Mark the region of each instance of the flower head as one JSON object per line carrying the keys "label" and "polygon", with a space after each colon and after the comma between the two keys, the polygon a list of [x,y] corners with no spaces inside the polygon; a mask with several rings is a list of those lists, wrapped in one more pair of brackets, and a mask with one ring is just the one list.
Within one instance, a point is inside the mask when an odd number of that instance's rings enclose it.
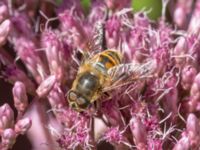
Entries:
{"label": "flower head", "polygon": [[[34,148],[42,150],[45,142],[45,149],[59,148],[64,149],[95,149],[102,140],[113,145],[117,149],[159,150],[168,148],[176,150],[183,149],[198,149],[200,141],[199,129],[200,93],[200,75],[199,71],[200,57],[199,49],[200,19],[199,10],[200,0],[179,0],[175,1],[163,0],[163,7],[162,16],[156,20],[149,19],[149,12],[143,9],[138,12],[132,9],[130,0],[121,1],[117,0],[93,0],[85,7],[85,1],[73,0],[51,1],[9,1],[3,0],[0,4],[0,79],[13,85],[12,91],[13,101],[8,98],[8,103],[3,104],[0,108],[0,149],[6,150],[11,148],[20,134],[28,136]],[[73,109],[73,102],[81,107],[87,102],[88,108],[80,112]],[[82,83],[81,77],[85,74],[90,74],[96,78],[87,77]],[[95,79],[98,84],[98,88],[92,84]],[[84,85],[86,92],[82,92],[83,88],[79,85]],[[107,54],[107,49],[115,51]],[[166,17],[166,8],[169,16],[171,17]],[[69,92],[71,101],[68,102]],[[70,93],[70,89],[76,93]],[[5,95],[11,94],[6,91]],[[12,108],[18,110],[13,112]]]}

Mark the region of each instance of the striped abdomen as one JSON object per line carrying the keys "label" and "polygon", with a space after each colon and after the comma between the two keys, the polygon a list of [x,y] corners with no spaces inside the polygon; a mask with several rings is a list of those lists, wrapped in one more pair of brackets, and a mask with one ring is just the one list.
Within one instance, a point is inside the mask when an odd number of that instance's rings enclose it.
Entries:
{"label": "striped abdomen", "polygon": [[121,64],[122,58],[120,53],[116,51],[112,50],[106,50],[96,55],[93,59],[94,60],[96,60],[94,64],[95,67],[100,70],[104,72],[106,72],[111,68],[117,65]]}

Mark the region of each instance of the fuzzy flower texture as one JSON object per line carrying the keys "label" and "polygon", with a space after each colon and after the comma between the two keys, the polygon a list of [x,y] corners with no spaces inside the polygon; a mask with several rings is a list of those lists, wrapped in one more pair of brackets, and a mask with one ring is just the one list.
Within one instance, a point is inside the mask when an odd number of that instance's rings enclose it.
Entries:
{"label": "fuzzy flower texture", "polygon": [[[162,0],[162,16],[156,20],[148,19],[149,10],[145,9],[137,13],[132,9],[130,0],[92,0],[89,8],[85,8],[78,0],[64,0],[56,2],[52,0],[0,0],[0,80],[12,86],[13,103],[6,103],[0,106],[0,150],[12,149],[21,134],[26,136],[30,142],[33,150],[91,150],[102,149],[98,146],[106,144],[116,150],[199,150],[200,146],[200,47],[200,0]],[[121,79],[121,85],[103,93],[99,100],[99,106],[86,109],[84,112],[78,112],[70,107],[66,95],[70,89],[75,78],[85,52],[91,54],[105,50],[100,48],[89,50],[89,42],[98,43],[99,39],[93,37],[102,37],[103,48],[119,51],[123,54],[123,64],[137,64],[137,70],[132,66],[133,71],[129,73],[129,77],[136,77],[125,85]],[[143,64],[147,64],[150,59],[154,61],[153,65],[147,66],[148,76],[142,68]],[[102,32],[96,33],[97,24],[102,25]],[[8,94],[9,90],[3,93]]]}

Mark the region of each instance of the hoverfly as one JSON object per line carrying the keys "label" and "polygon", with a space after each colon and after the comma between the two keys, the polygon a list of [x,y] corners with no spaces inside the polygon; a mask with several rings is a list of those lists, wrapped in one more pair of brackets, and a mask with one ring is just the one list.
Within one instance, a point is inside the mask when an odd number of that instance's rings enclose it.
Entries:
{"label": "hoverfly", "polygon": [[132,63],[124,64],[122,62],[123,57],[122,53],[116,50],[111,50],[109,49],[90,56],[86,56],[86,57],[82,62],[79,67],[76,78],[73,82],[72,88],[68,91],[67,96],[68,101],[70,106],[74,109],[80,112],[84,111],[92,104],[101,97],[104,92],[115,88],[116,86],[131,82],[138,79],[148,75],[151,72],[154,61],[150,60],[143,64],[136,63]]}

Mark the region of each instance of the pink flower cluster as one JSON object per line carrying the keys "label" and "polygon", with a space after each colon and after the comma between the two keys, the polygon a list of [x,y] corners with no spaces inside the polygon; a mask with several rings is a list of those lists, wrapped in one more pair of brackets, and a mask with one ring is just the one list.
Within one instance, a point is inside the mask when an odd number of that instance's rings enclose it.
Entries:
{"label": "pink flower cluster", "polygon": [[[52,0],[28,1],[18,0],[14,1],[8,0],[1,0],[0,5],[0,79],[13,85],[13,105],[17,111],[16,116],[9,105],[5,104],[0,107],[0,150],[6,150],[12,148],[20,134],[26,134],[32,145],[32,150],[72,149],[95,150],[103,142],[109,143],[117,150],[135,149],[142,150],[165,150],[169,149],[178,150],[198,150],[200,146],[200,122],[199,118],[200,104],[200,0],[179,0],[175,1],[163,0],[163,9],[162,16],[156,21],[148,19],[148,11],[133,12],[130,0],[92,0],[87,11],[78,0],[63,0],[59,3]],[[142,64],[154,59],[154,65],[149,66],[150,74],[140,73],[136,81],[115,88],[102,95],[100,106],[95,110],[86,109],[83,113],[77,112],[69,107],[66,94],[71,87],[76,75],[82,57],[81,53],[88,49],[88,41],[95,43],[98,38],[91,38],[99,35],[102,34],[103,47],[123,52],[123,63]],[[103,26],[103,33],[96,33],[96,28],[99,23]],[[170,18],[166,17],[166,10],[169,11]],[[137,74],[133,70],[133,76]]]}
{"label": "pink flower cluster", "polygon": [[14,113],[10,106],[7,104],[2,105],[0,108],[0,117],[1,115],[0,124],[0,128],[1,140],[0,149],[5,150],[12,148],[13,144],[14,144],[17,137],[17,136],[21,134],[22,135],[26,133],[29,128],[30,128],[32,123],[29,117],[23,116],[26,109],[28,105],[28,101],[24,84],[22,82],[16,81],[13,88],[13,93],[14,105],[18,112],[16,121],[14,118]]}

